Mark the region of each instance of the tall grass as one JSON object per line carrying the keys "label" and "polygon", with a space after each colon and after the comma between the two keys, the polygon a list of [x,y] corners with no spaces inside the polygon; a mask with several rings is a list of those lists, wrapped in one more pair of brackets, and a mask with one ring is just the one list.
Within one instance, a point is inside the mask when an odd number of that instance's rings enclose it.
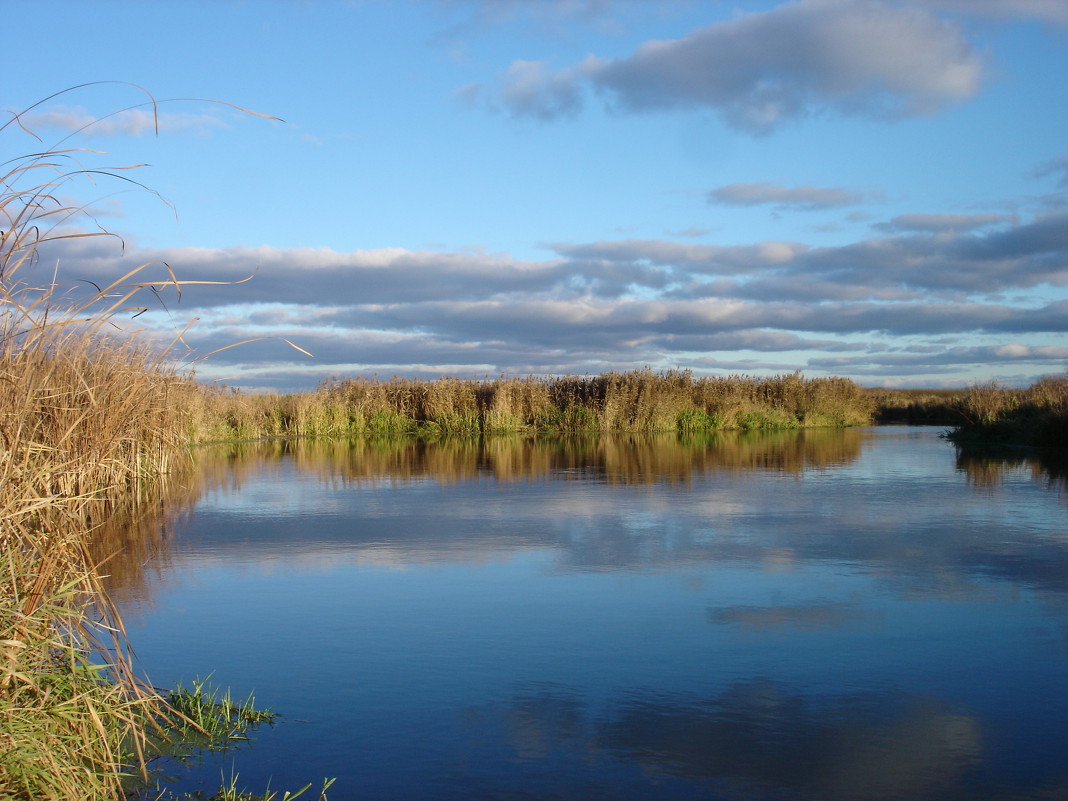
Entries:
{"label": "tall grass", "polygon": [[[97,154],[60,144],[0,162],[0,797],[15,799],[116,799],[122,796],[125,773],[145,769],[149,736],[182,717],[137,676],[120,619],[105,590],[95,534],[107,520],[136,519],[157,499],[164,482],[181,482],[190,463],[187,442],[203,400],[195,384],[165,365],[166,352],[113,334],[116,322],[143,309],[140,296],[161,292],[161,282],[140,280],[145,264],[103,286],[85,283],[65,290],[42,260],[42,248],[52,242],[111,235],[92,224],[83,207],[61,201],[82,181],[116,180],[141,186],[122,174],[129,166],[97,167],[81,163]],[[24,133],[36,140],[18,113],[0,125],[0,134]],[[166,268],[175,291],[183,285]],[[145,102],[155,113],[155,100]]]}
{"label": "tall grass", "polygon": [[164,477],[178,481],[187,463],[178,395],[185,388],[180,380],[146,361],[146,353],[136,347],[92,341],[80,325],[52,326],[42,320],[17,327],[9,315],[0,337],[0,556],[0,640],[5,654],[0,674],[0,785],[18,797],[50,799],[109,797],[116,789],[122,766],[141,761],[146,728],[162,711],[133,671],[119,619],[104,590],[97,561],[89,554],[92,535],[110,516],[135,513]]}
{"label": "tall grass", "polygon": [[1068,374],[1042,377],[1029,387],[1021,389],[1007,389],[993,381],[975,384],[966,391],[957,404],[961,422],[947,437],[957,444],[1008,444],[1058,448],[1068,448]]}
{"label": "tall grass", "polygon": [[346,378],[324,381],[316,392],[293,395],[245,395],[218,389],[202,418],[199,438],[209,440],[274,436],[338,436],[399,433],[446,434],[625,432],[675,432],[690,434],[704,431],[772,429],[861,425],[871,422],[876,399],[849,380],[838,378],[806,379],[798,373],[764,378],[743,376],[697,377],[687,371],[655,372],[649,369],[588,376],[538,377],[473,380],[446,378],[431,382],[408,379]]}
{"label": "tall grass", "polygon": [[964,389],[898,389],[880,388],[868,390],[876,405],[875,421],[880,424],[946,425],[953,426],[961,424],[964,419],[962,415],[962,404],[969,391]]}

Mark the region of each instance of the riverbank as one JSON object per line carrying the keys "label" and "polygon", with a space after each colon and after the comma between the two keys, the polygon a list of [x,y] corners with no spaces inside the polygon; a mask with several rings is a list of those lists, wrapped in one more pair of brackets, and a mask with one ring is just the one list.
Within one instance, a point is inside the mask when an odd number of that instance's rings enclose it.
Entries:
{"label": "riverbank", "polygon": [[[439,436],[531,431],[676,431],[682,434],[721,428],[752,429],[869,423],[873,405],[860,387],[845,379],[803,379],[799,374],[769,378],[698,379],[687,373],[639,371],[590,377],[379,382],[353,379],[326,383],[315,393],[281,396],[244,394],[201,387],[136,342],[111,340],[79,324],[52,325],[10,313],[0,334],[0,420],[4,421],[0,470],[0,598],[4,610],[0,628],[0,787],[5,797],[32,799],[114,799],[122,796],[128,774],[144,770],[174,705],[138,677],[120,621],[101,583],[101,562],[90,545],[106,520],[138,518],[155,510],[168,487],[189,480],[190,442],[268,436],[342,436],[389,432]],[[7,309],[18,307],[9,292]]]}
{"label": "riverbank", "polygon": [[100,565],[89,546],[104,520],[124,515],[132,521],[159,500],[167,485],[180,484],[188,477],[190,443],[274,436],[336,438],[383,433],[460,438],[508,433],[675,432],[681,435],[720,430],[785,430],[805,427],[862,425],[906,414],[951,415],[972,423],[1010,438],[1022,430],[1030,441],[1063,438],[1068,379],[1046,379],[1024,391],[980,386],[961,392],[866,390],[843,378],[807,379],[801,376],[703,378],[685,372],[645,370],[601,375],[478,380],[341,379],[324,382],[316,392],[291,395],[250,394],[199,385],[135,343],[105,339],[78,326],[35,326],[0,332],[0,365],[7,380],[0,387],[4,445],[0,476],[0,572],[5,613],[0,636],[4,650],[0,698],[0,786],[14,798],[117,798],[129,773],[139,771],[150,757],[151,735],[172,707],[138,678],[122,636],[122,626],[100,583]]}
{"label": "riverbank", "polygon": [[0,644],[0,796],[27,799],[117,798],[124,772],[144,766],[147,736],[167,715],[156,694],[138,677],[122,634],[122,624],[101,585],[101,567],[88,551],[93,534],[109,519],[134,519],[148,513],[163,481],[180,481],[188,464],[182,406],[171,401],[186,382],[151,363],[146,352],[133,345],[96,341],[74,326],[19,326],[10,313],[0,331],[0,416],[3,438],[0,466]]}
{"label": "riverbank", "polygon": [[1029,387],[1020,389],[1006,389],[994,382],[976,385],[969,389],[960,408],[962,420],[954,430],[946,438],[959,446],[991,445],[1006,445],[1064,449],[1068,448],[1068,375],[1045,376]]}
{"label": "riverbank", "polygon": [[[65,205],[71,183],[117,177],[105,169],[80,168],[72,155],[89,151],[46,148],[6,161],[0,188],[0,798],[31,801],[115,801],[124,797],[132,779],[147,778],[149,764],[160,745],[207,734],[139,675],[121,620],[103,585],[110,553],[98,535],[105,525],[128,532],[159,523],[170,491],[192,481],[192,462],[188,447],[203,393],[188,376],[177,373],[167,351],[111,332],[127,330],[118,316],[137,316],[140,295],[159,296],[160,283],[139,281],[140,267],[106,285],[61,287],[54,271],[37,271],[41,245],[68,239],[111,235],[95,224],[87,232],[68,225],[87,216],[86,207]],[[25,130],[15,116],[0,125],[0,130]]]}
{"label": "riverbank", "polygon": [[264,436],[339,437],[368,434],[472,435],[503,433],[651,432],[779,429],[870,424],[877,407],[875,397],[844,377],[806,379],[798,373],[769,377],[697,377],[687,371],[654,371],[647,369],[587,376],[504,378],[479,380],[450,378],[428,381],[405,379],[347,378],[324,381],[316,392],[290,395],[252,394],[206,389],[196,427],[196,438],[202,441],[255,438]]}

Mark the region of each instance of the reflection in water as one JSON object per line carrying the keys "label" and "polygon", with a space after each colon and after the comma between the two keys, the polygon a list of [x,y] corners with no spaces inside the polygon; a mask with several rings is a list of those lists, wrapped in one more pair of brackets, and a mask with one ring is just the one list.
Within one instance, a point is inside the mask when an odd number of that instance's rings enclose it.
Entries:
{"label": "reflection in water", "polygon": [[944,709],[929,700],[903,697],[837,697],[829,707],[818,708],[781,683],[757,680],[734,684],[714,698],[634,697],[615,717],[599,725],[596,744],[641,761],[649,769],[714,780],[743,798],[770,788],[789,790],[790,797],[853,800],[904,798],[919,800],[940,797],[945,786],[978,760],[981,750],[980,724],[972,716]]}
{"label": "reflection in water", "polygon": [[868,430],[852,428],[743,434],[732,432],[696,437],[630,434],[547,437],[496,436],[481,440],[460,438],[431,441],[409,438],[372,437],[337,441],[267,440],[201,449],[199,456],[212,482],[229,470],[232,486],[239,486],[243,471],[262,468],[263,463],[292,458],[301,470],[312,470],[328,480],[349,483],[387,479],[431,479],[445,484],[489,477],[499,482],[541,479],[560,472],[622,484],[688,483],[697,475],[718,470],[759,470],[795,473],[810,469],[830,469],[857,459]]}
{"label": "reflection in water", "polygon": [[796,432],[689,440],[635,436],[423,441],[368,438],[351,442],[261,442],[197,451],[201,482],[170,503],[199,498],[194,512],[133,542],[112,564],[115,593],[132,613],[134,644],[157,684],[208,673],[269,703],[285,716],[235,766],[250,785],[298,786],[321,775],[339,776],[330,799],[711,799],[789,801],[993,801],[1067,797],[1068,541],[1064,536],[1063,472],[1032,460],[968,461],[938,439],[936,428]]}
{"label": "reflection in water", "polygon": [[709,610],[709,618],[711,622],[734,625],[749,632],[774,632],[789,628],[808,629],[839,628],[869,624],[873,622],[870,613],[851,605],[843,603],[808,603],[810,604],[773,606],[769,607],[745,605]]}
{"label": "reflection in water", "polygon": [[1062,451],[1047,451],[1031,449],[1007,449],[957,448],[957,467],[966,473],[970,482],[978,487],[988,487],[999,486],[1008,475],[1017,474],[1026,476],[1032,480],[1047,483],[1052,489],[1068,490],[1068,454]]}
{"label": "reflection in water", "polygon": [[497,728],[522,760],[547,760],[558,750],[579,751],[586,760],[621,760],[639,764],[654,775],[675,776],[698,782],[718,798],[747,799],[773,797],[857,801],[892,798],[919,801],[944,797],[946,789],[979,761],[983,748],[980,722],[967,713],[942,707],[938,702],[897,693],[880,696],[843,696],[820,706],[779,682],[760,679],[734,683],[712,699],[636,691],[603,714],[585,706],[578,691],[557,687],[535,687],[516,695],[504,707],[468,710],[468,725],[475,731]]}
{"label": "reflection in water", "polygon": [[[866,434],[862,429],[826,429],[762,434],[729,433],[699,437],[630,434],[573,436],[551,438],[510,436],[429,441],[405,437],[370,437],[347,440],[269,439],[203,447],[194,452],[196,475],[182,474],[164,485],[160,500],[152,507],[113,516],[94,541],[94,556],[105,563],[107,589],[119,601],[145,600],[145,569],[159,574],[167,569],[175,524],[204,496],[237,494],[245,484],[284,463],[294,465],[298,474],[317,476],[324,487],[377,487],[383,482],[432,481],[441,484],[468,483],[487,479],[499,482],[531,481],[558,478],[622,485],[689,484],[698,476],[713,472],[758,470],[797,473],[812,469],[830,469],[857,459]],[[608,542],[574,541],[574,564],[596,567],[625,566],[648,558],[649,548],[665,552],[665,560],[682,547],[651,544],[643,531],[636,542],[611,534]],[[436,547],[463,552],[458,558],[470,558],[472,542],[441,537],[438,529],[422,527],[412,535],[434,539],[417,548],[410,542],[398,552],[381,546],[376,532],[374,562],[406,561],[405,551],[423,553]],[[282,527],[276,534],[287,542],[292,539],[292,530]],[[346,531],[345,539],[356,545],[360,540],[358,532]],[[675,558],[693,558],[688,549]]]}
{"label": "reflection in water", "polygon": [[167,554],[171,542],[200,496],[202,489],[200,478],[190,464],[163,477],[159,485],[153,488],[151,500],[133,504],[124,504],[112,510],[101,525],[96,528],[88,546],[90,560],[100,571],[104,588],[115,603],[128,605],[146,600],[147,570],[157,579],[168,566]]}

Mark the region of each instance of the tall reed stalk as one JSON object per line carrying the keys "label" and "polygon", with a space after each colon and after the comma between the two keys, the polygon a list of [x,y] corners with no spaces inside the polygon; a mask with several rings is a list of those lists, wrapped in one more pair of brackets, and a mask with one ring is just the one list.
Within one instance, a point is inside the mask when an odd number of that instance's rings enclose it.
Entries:
{"label": "tall reed stalk", "polygon": [[[103,286],[84,284],[64,288],[50,265],[42,264],[45,245],[111,234],[87,222],[84,208],[60,200],[83,180],[134,182],[122,173],[136,165],[106,168],[81,164],[95,153],[61,144],[0,162],[0,797],[18,799],[115,799],[121,796],[125,773],[145,768],[147,733],[166,722],[172,711],[137,677],[120,619],[104,588],[100,562],[91,546],[94,534],[110,516],[136,513],[166,481],[180,481],[189,462],[186,445],[199,392],[193,382],[166,365],[167,352],[111,333],[119,320],[143,309],[140,296],[161,291],[162,284],[139,279],[148,264],[129,271]],[[38,138],[23,125],[23,111],[0,125],[0,134],[22,133]],[[183,286],[166,267],[172,289]],[[146,104],[155,113],[156,103],[148,94]]]}

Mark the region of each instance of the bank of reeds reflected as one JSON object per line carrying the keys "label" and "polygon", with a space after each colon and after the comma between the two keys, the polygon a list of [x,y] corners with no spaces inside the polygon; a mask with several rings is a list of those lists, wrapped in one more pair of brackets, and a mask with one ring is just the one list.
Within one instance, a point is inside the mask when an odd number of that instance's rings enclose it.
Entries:
{"label": "bank of reeds reflected", "polygon": [[584,476],[599,475],[605,482],[626,484],[687,482],[696,474],[725,470],[768,470],[791,473],[814,469],[827,469],[850,463],[858,457],[869,431],[861,428],[771,432],[726,432],[686,436],[671,434],[577,434],[557,436],[520,436],[461,437],[430,440],[411,437],[363,437],[333,440],[303,439],[272,439],[205,446],[194,451],[206,487],[239,486],[243,475],[264,463],[291,457],[300,469],[314,471],[326,481],[348,483],[372,482],[382,480],[432,480],[445,483],[491,478],[500,482],[535,480],[557,473],[582,472]]}
{"label": "bank of reeds reflected", "polygon": [[1010,473],[1022,473],[1031,480],[1062,492],[1068,492],[1068,454],[1062,450],[1016,449],[972,447],[958,447],[956,458],[957,468],[966,474],[970,483],[979,488],[999,486]]}

